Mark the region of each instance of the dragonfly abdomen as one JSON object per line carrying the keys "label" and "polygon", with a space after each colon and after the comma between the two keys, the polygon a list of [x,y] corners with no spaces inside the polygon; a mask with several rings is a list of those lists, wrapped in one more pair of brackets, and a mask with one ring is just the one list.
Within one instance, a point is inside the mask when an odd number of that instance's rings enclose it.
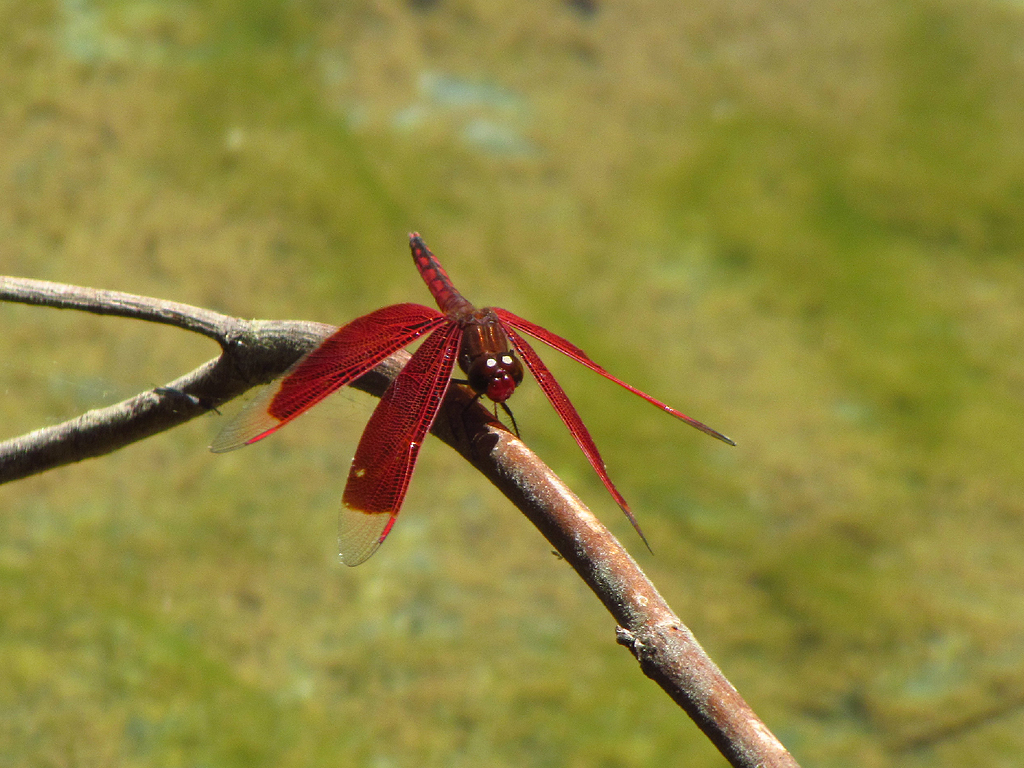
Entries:
{"label": "dragonfly abdomen", "polygon": [[414,232],[410,234],[410,246],[415,263],[420,273],[441,311],[451,316],[459,316],[473,311],[473,306],[453,285],[447,273],[430,250],[425,244],[419,234]]}

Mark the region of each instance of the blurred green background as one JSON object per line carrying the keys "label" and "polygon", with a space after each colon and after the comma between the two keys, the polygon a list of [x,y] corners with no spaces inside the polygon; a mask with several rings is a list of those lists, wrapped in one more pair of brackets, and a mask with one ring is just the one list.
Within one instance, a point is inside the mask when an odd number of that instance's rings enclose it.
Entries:
{"label": "blurred green background", "polygon": [[[504,306],[572,339],[613,372],[737,439],[734,450],[702,436],[570,362],[546,356],[584,418],[655,549],[646,553],[535,386],[523,386],[512,402],[523,436],[619,535],[743,695],[806,766],[1016,766],[1024,749],[1024,353],[1024,7],[1015,2],[779,0],[493,3],[486,0],[0,2],[0,272],[160,296],[243,316],[341,323],[390,302],[431,302],[406,250],[405,233],[419,229],[471,301]],[[612,620],[519,513],[441,443],[428,442],[396,530],[373,560],[353,570],[336,562],[337,511],[349,460],[370,405],[324,406],[260,446],[218,457],[205,449],[226,418],[212,415],[109,456],[0,487],[0,764],[14,766],[720,766],[724,760],[614,640]],[[167,382],[218,352],[208,340],[154,325],[9,304],[0,308],[0,439],[14,436]]]}

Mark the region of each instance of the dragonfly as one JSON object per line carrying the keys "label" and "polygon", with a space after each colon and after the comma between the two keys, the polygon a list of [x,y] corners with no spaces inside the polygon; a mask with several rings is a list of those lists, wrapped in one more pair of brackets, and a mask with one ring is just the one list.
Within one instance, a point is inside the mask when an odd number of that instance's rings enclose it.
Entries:
{"label": "dragonfly", "polygon": [[[538,325],[499,307],[476,308],[463,297],[418,233],[409,234],[409,244],[414,261],[439,310],[413,303],[392,304],[360,317],[334,332],[262,391],[221,431],[209,448],[218,454],[264,439],[414,340],[426,336],[380,399],[365,428],[353,458],[343,494],[339,530],[340,559],[348,566],[359,565],[372,555],[391,532],[407,491],[422,444],[431,428],[453,380],[468,385],[477,399],[485,397],[511,415],[506,403],[524,379],[524,362],[604,485],[646,545],[647,540],[624,497],[613,484],[595,444],[573,404],[522,333],[535,338],[691,426],[732,446],[733,440],[613,376],[573,343]],[[457,362],[466,379],[451,378]]]}

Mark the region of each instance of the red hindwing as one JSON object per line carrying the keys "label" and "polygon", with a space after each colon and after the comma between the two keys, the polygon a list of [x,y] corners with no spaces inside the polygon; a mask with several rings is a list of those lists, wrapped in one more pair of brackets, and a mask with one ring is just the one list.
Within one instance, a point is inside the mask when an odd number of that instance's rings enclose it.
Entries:
{"label": "red hindwing", "polygon": [[377,405],[364,431],[352,462],[342,501],[339,540],[341,560],[348,565],[357,565],[371,556],[390,531],[404,499],[423,440],[433,423],[449,386],[459,347],[460,327],[451,321],[433,333],[416,351]]}

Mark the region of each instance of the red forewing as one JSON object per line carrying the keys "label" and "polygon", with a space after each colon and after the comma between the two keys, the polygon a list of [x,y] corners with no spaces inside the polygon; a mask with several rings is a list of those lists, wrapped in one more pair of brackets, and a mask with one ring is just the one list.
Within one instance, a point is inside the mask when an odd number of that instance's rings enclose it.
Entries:
{"label": "red forewing", "polygon": [[512,326],[540,340],[606,378],[697,429],[728,444],[735,445],[733,440],[704,424],[661,402],[614,376],[590,359],[585,352],[567,340],[542,327],[517,316],[506,310],[495,307],[494,311],[507,326]]}
{"label": "red forewing", "polygon": [[405,496],[421,444],[434,421],[450,382],[450,376],[456,361],[460,335],[458,324],[449,323],[431,335],[416,351],[377,405],[363,433],[352,463],[342,502],[339,541],[341,560],[348,565],[357,565],[370,557],[390,531]]}
{"label": "red forewing", "polygon": [[438,311],[421,305],[407,303],[385,307],[358,318],[337,331],[292,366],[281,378],[267,386],[222,430],[211,446],[213,452],[225,452],[262,439],[307,410],[341,387],[360,377],[390,355],[446,320]]}
{"label": "red forewing", "polygon": [[[505,328],[513,344],[537,380],[543,391],[565,424],[609,492],[618,504],[646,545],[647,540],[624,498],[611,481],[598,450],[578,413],[565,393],[533,349],[523,338],[511,328]],[[508,314],[501,310],[496,310],[500,316]]]}

